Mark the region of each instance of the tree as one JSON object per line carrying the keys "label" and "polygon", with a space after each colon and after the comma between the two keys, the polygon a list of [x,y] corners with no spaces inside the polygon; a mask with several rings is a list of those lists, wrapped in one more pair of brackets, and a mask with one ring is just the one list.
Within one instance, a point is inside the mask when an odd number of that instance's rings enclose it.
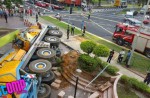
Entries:
{"label": "tree", "polygon": [[100,44],[101,45],[98,45],[94,48],[93,53],[94,54],[96,55],[94,56],[98,56],[99,58],[99,56],[103,57],[107,57],[108,56],[110,51],[109,52],[109,48],[105,46]]}
{"label": "tree", "polygon": [[11,7],[11,0],[4,0],[4,4],[6,5],[6,8],[10,9]]}
{"label": "tree", "polygon": [[99,0],[98,5],[99,6],[101,6],[101,0]]}
{"label": "tree", "polygon": [[81,49],[88,54],[92,53],[93,50],[96,45],[97,44],[91,41],[85,41],[81,43],[80,46]]}

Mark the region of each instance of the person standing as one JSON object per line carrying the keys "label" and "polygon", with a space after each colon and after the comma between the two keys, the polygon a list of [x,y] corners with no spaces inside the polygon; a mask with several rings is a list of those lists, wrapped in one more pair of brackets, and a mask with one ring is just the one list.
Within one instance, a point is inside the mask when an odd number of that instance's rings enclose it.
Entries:
{"label": "person standing", "polygon": [[123,51],[120,51],[118,58],[118,62],[121,63],[124,57],[125,53],[124,49],[121,50]]}
{"label": "person standing", "polygon": [[42,29],[42,27],[40,23],[38,21],[37,23],[37,27],[38,25],[39,29]]}
{"label": "person standing", "polygon": [[85,35],[86,27],[84,24],[82,36],[84,36]]}
{"label": "person standing", "polygon": [[74,35],[74,31],[75,27],[73,23],[71,29],[71,35]]}
{"label": "person standing", "polygon": [[111,52],[110,50],[109,58],[108,56],[107,62],[110,63],[112,58],[114,54],[114,50],[112,50]]}
{"label": "person standing", "polygon": [[8,17],[5,11],[4,13],[4,17],[6,21],[6,23],[8,23],[7,19]]}
{"label": "person standing", "polygon": [[81,25],[81,32],[84,26],[84,20],[82,20]]}
{"label": "person standing", "polygon": [[36,22],[38,22],[38,14],[36,12]]}
{"label": "person standing", "polygon": [[90,11],[88,15],[88,21],[90,18]]}
{"label": "person standing", "polygon": [[127,54],[126,59],[124,61],[126,65],[126,67],[129,67],[129,65],[127,65],[128,62],[131,55],[131,51],[129,50]]}
{"label": "person standing", "polygon": [[67,39],[69,39],[69,35],[70,31],[69,26],[68,24],[67,33]]}
{"label": "person standing", "polygon": [[148,85],[150,82],[150,72],[148,72],[146,78],[145,76],[144,83],[146,83]]}

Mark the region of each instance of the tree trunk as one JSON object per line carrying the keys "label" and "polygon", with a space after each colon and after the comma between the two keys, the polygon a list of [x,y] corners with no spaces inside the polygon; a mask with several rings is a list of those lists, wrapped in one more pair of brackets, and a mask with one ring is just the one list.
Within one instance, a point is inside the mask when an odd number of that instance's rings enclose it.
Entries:
{"label": "tree trunk", "polygon": [[101,6],[101,0],[99,0],[98,6]]}

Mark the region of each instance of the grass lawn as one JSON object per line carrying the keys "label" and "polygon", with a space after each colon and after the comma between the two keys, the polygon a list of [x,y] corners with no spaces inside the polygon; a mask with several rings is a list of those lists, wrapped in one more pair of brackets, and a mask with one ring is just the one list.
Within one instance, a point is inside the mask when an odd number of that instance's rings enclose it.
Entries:
{"label": "grass lawn", "polygon": [[[149,70],[147,69],[150,68],[150,59],[147,58],[140,54],[135,52],[132,59],[130,68],[144,74],[148,73],[145,71]],[[119,46],[116,44],[112,42],[106,40],[100,37],[95,36],[88,33],[85,34],[88,35],[84,38],[91,40],[94,40],[92,41],[96,42],[100,44],[103,44],[110,48],[111,49],[113,49],[118,52],[124,47]],[[47,16],[43,16],[42,18],[56,25],[61,28],[66,30],[67,26],[68,25],[64,23],[53,18]],[[81,34],[81,30],[75,29],[75,33],[77,34]],[[123,63],[122,65],[124,65]],[[127,52],[127,49],[126,50]]]}
{"label": "grass lawn", "polygon": [[135,93],[128,89],[127,91],[123,86],[122,86],[118,84],[117,87],[118,98],[139,98]]}
{"label": "grass lawn", "polygon": [[2,47],[7,44],[11,42],[15,37],[16,34],[19,33],[19,30],[17,30],[4,36],[0,38],[0,47]]}

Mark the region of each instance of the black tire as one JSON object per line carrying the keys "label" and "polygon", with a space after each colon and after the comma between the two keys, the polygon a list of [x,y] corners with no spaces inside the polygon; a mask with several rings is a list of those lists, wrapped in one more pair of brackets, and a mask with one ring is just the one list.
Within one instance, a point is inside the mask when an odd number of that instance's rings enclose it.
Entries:
{"label": "black tire", "polygon": [[150,57],[150,49],[146,49],[145,54],[149,59]]}
{"label": "black tire", "polygon": [[[47,48],[43,48],[39,49],[36,53],[39,58],[50,59],[55,57],[56,55],[55,51],[51,49]],[[46,55],[46,53],[47,53],[47,54]]]}
{"label": "black tire", "polygon": [[51,83],[55,81],[55,75],[51,70],[49,73],[49,76],[42,77],[42,83],[45,83],[50,85]]}
{"label": "black tire", "polygon": [[[39,60],[35,60],[30,63],[29,66],[30,71],[38,74],[43,74],[43,75],[47,73],[45,72],[47,72],[51,69],[52,65],[49,61],[42,59],[37,59]],[[39,68],[40,66],[41,68]],[[42,68],[42,67],[43,67],[44,68]]]}
{"label": "black tire", "polygon": [[50,43],[51,48],[53,46],[59,47],[58,46],[60,42],[60,39],[58,37],[54,36],[47,36],[46,38],[45,36],[45,41]]}
{"label": "black tire", "polygon": [[42,83],[44,84],[41,84],[42,91],[41,89],[42,92],[38,92],[38,98],[50,98],[51,93],[51,89],[49,85]]}
{"label": "black tire", "polygon": [[62,37],[63,33],[61,31],[57,30],[49,30],[48,33],[48,35],[52,36],[56,36],[60,38]]}
{"label": "black tire", "polygon": [[58,27],[49,25],[48,27],[49,31],[48,32],[51,30],[59,30],[59,28]]}
{"label": "black tire", "polygon": [[117,44],[121,46],[124,45],[124,40],[120,38],[117,39]]}

